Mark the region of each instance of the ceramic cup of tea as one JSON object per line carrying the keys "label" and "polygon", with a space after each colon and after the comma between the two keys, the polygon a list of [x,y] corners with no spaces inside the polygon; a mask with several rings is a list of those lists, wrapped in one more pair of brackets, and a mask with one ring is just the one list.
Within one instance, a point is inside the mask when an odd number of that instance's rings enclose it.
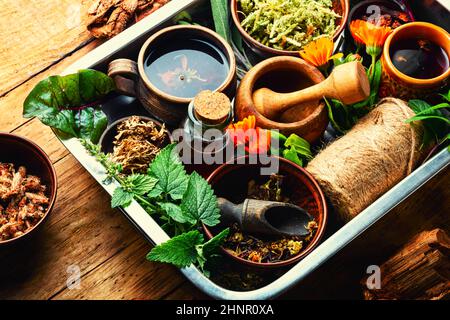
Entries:
{"label": "ceramic cup of tea", "polygon": [[119,59],[112,61],[109,65],[108,75],[114,79],[119,92],[125,95],[137,97],[146,110],[155,117],[169,125],[176,126],[187,116],[188,106],[191,101],[200,91],[207,90],[223,92],[232,99],[235,93],[237,84],[235,56],[231,47],[224,39],[210,29],[194,25],[181,25],[165,28],[155,33],[146,41],[140,50],[137,62],[127,59]]}
{"label": "ceramic cup of tea", "polygon": [[398,28],[388,37],[384,46],[382,58],[383,73],[380,88],[380,97],[395,96],[407,100],[417,98],[423,98],[440,89],[447,85],[450,74],[449,60],[450,54],[450,36],[448,32],[442,28],[430,23],[422,22],[413,22],[404,25]]}

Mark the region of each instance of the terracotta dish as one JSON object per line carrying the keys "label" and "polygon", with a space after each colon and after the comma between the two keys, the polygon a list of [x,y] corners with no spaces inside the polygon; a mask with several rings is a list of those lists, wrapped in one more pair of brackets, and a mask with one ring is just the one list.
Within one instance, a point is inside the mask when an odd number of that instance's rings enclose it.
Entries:
{"label": "terracotta dish", "polygon": [[[299,254],[287,260],[273,263],[265,263],[253,262],[236,256],[222,248],[224,253],[240,263],[255,267],[266,268],[287,266],[295,263],[299,261],[309,254],[319,243],[325,230],[327,219],[327,204],[323,193],[315,180],[307,171],[293,163],[283,158],[275,157],[271,157],[271,161],[279,163],[279,169],[276,173],[285,176],[285,190],[292,192],[291,199],[299,199],[295,204],[305,209],[314,217],[318,227],[311,241]],[[244,164],[239,164],[243,161],[236,161],[222,165],[209,176],[208,180],[217,196],[225,198],[235,203],[240,203],[244,201],[247,194],[248,183],[253,179],[258,183],[263,183],[270,177],[267,175],[261,176],[261,168],[270,166],[259,164],[249,164],[248,156]],[[226,226],[220,226],[220,229],[204,227],[206,235],[209,239]]]}

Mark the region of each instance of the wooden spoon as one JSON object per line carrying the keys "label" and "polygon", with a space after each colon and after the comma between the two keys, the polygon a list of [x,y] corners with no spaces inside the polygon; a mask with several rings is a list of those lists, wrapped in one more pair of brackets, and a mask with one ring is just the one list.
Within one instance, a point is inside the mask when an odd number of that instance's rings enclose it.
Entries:
{"label": "wooden spoon", "polygon": [[247,199],[243,203],[236,205],[223,198],[219,198],[218,201],[222,216],[222,222],[229,223],[237,222],[243,232],[251,234],[259,234],[282,237],[283,236],[306,236],[310,234],[310,230],[307,227],[309,222],[313,220],[313,217],[300,207],[287,203]]}
{"label": "wooden spoon", "polygon": [[355,61],[336,66],[330,76],[322,82],[307,88],[291,93],[278,93],[266,88],[257,89],[253,94],[253,101],[257,110],[263,115],[270,119],[274,119],[281,113],[294,106],[307,101],[318,101],[324,97],[337,99],[346,104],[353,104],[364,100],[368,98],[370,94],[370,84],[364,68],[360,62]]}

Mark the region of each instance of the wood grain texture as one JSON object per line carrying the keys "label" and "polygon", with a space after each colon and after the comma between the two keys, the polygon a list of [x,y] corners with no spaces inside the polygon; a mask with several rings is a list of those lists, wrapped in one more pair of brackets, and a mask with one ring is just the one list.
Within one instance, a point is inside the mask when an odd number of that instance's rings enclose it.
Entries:
{"label": "wood grain texture", "polygon": [[100,44],[100,41],[93,41],[79,50],[55,64],[49,68],[33,77],[18,87],[3,96],[0,95],[0,120],[0,131],[11,131],[26,122],[31,120],[22,117],[23,103],[27,96],[37,83],[51,75],[55,75],[60,73],[70,65]]}
{"label": "wood grain texture", "polygon": [[41,0],[37,1],[23,0],[10,1],[6,0],[0,0],[0,50],[0,76],[2,80],[0,84],[0,96],[24,82],[54,63],[88,42],[92,38],[85,28],[85,18],[87,9],[91,1],[85,0]]}

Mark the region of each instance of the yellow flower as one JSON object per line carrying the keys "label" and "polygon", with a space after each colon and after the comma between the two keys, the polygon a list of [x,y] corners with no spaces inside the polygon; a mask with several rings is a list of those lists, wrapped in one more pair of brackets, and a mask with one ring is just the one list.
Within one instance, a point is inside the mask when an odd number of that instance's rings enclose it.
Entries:
{"label": "yellow flower", "polygon": [[344,55],[341,53],[337,53],[339,54],[332,55],[334,47],[333,40],[327,37],[323,37],[311,42],[304,47],[302,51],[300,51],[300,56],[305,60],[311,64],[319,68],[326,66],[330,60],[335,59],[339,59]]}
{"label": "yellow flower", "polygon": [[350,25],[350,29],[351,33],[357,44],[366,44],[366,52],[373,57],[375,57],[379,55],[386,39],[388,37],[392,30],[390,27],[381,26],[377,26],[369,22],[362,20],[353,20]]}

